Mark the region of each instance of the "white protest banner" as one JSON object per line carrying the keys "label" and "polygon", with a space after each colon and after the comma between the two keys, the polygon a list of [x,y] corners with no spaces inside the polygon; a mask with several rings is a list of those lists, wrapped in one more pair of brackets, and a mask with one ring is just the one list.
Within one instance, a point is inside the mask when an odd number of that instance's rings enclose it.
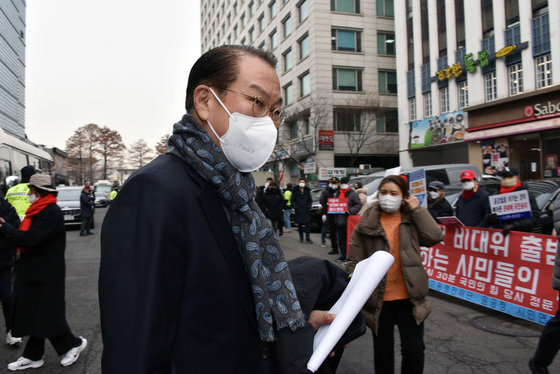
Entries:
{"label": "white protest banner", "polygon": [[339,179],[346,176],[346,169],[344,168],[319,168],[319,180],[328,180],[333,177],[337,177]]}
{"label": "white protest banner", "polygon": [[498,221],[512,220],[531,217],[531,208],[529,196],[527,190],[521,190],[508,193],[490,196],[489,197],[491,212],[498,215]]}
{"label": "white protest banner", "polygon": [[399,166],[394,168],[388,169],[386,170],[384,176],[387,177],[385,176],[395,175],[399,175],[401,170],[401,167]]}
{"label": "white protest banner", "polygon": [[418,198],[421,207],[428,208],[427,201],[427,186],[425,172],[423,168],[410,172],[408,175],[410,189],[410,193]]}

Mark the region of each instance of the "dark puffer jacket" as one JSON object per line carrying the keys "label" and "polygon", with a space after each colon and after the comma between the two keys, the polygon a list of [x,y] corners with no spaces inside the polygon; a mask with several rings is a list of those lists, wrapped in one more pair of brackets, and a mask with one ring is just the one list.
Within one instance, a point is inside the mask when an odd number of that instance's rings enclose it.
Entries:
{"label": "dark puffer jacket", "polygon": [[310,190],[306,185],[302,191],[297,185],[292,192],[292,199],[291,197],[292,206],[295,210],[295,214],[294,219],[297,223],[304,224],[309,223],[311,219],[311,215],[310,210],[312,206],[312,199],[311,195]]}
{"label": "dark puffer jacket", "polygon": [[[417,323],[420,324],[429,315],[431,308],[426,298],[429,289],[427,272],[423,266],[419,246],[432,246],[443,240],[443,232],[425,208],[418,207],[412,210],[405,210],[402,214],[402,221],[399,227],[400,251],[403,275],[406,282],[409,299],[413,305],[413,314]],[[377,201],[364,214],[360,222],[356,227],[351,237],[348,252],[348,261],[346,267],[347,273],[352,273],[358,262],[371,256],[374,252],[382,250],[390,252],[389,244],[384,230],[380,222],[381,210]],[[381,312],[386,284],[385,276],[363,307],[363,312],[367,325],[377,334],[379,317]]]}

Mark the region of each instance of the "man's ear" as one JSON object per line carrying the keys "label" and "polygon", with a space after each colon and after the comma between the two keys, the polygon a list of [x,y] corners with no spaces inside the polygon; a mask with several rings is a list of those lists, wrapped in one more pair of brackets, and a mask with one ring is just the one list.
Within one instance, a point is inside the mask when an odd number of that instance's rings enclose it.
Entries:
{"label": "man's ear", "polygon": [[201,121],[207,121],[211,112],[211,105],[210,101],[212,94],[209,87],[205,85],[200,85],[195,88],[193,96],[194,110],[197,115]]}

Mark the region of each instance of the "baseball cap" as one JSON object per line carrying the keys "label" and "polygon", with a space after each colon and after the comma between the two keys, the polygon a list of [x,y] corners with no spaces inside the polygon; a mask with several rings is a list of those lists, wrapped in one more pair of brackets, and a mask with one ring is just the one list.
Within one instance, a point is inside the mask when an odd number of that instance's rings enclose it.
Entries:
{"label": "baseball cap", "polygon": [[91,190],[91,187],[89,185],[85,185],[84,189]]}
{"label": "baseball cap", "polygon": [[340,182],[338,178],[336,177],[332,177],[329,181],[329,182],[334,183],[338,183]]}
{"label": "baseball cap", "polygon": [[501,170],[498,174],[501,176],[517,176],[519,175],[518,171],[515,167],[511,166],[506,166],[505,168]]}
{"label": "baseball cap", "polygon": [[52,185],[51,178],[49,175],[45,174],[35,174],[30,177],[29,184],[31,186],[44,190],[51,192],[56,192],[56,190]]}
{"label": "baseball cap", "polygon": [[471,170],[464,170],[461,174],[460,176],[461,180],[466,180],[464,179],[472,180],[476,179],[476,177],[475,173]]}
{"label": "baseball cap", "polygon": [[429,189],[440,190],[444,189],[444,183],[440,181],[436,180],[429,183],[428,186]]}

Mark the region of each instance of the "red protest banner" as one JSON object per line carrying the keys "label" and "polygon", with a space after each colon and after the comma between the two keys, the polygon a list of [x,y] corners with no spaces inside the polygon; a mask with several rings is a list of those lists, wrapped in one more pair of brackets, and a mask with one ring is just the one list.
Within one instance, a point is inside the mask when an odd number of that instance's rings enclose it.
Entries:
{"label": "red protest banner", "polygon": [[[557,239],[553,236],[519,232],[514,231],[505,237],[500,230],[470,227],[441,226],[445,233],[444,240],[433,247],[421,247],[422,260],[430,278],[430,288],[440,292],[537,323],[544,324],[553,316],[558,307],[558,292],[552,289],[551,284],[553,265],[556,252]],[[360,216],[348,216],[348,239],[361,218]]]}
{"label": "red protest banner", "polygon": [[330,214],[341,214],[346,213],[348,209],[348,205],[347,201],[341,201],[341,199],[337,198],[328,198],[327,201],[328,206],[328,210],[327,213]]}

